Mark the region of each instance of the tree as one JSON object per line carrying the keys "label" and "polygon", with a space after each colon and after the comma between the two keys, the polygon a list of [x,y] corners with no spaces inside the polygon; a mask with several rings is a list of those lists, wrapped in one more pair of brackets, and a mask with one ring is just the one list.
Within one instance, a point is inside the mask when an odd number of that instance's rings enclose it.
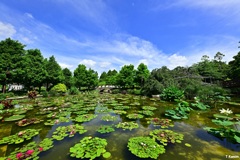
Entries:
{"label": "tree", "polygon": [[2,86],[2,92],[5,93],[6,91],[6,85],[12,83],[17,83],[21,81],[20,78],[24,72],[23,72],[21,64],[25,53],[24,47],[26,46],[17,41],[8,38],[0,42],[0,82]]}
{"label": "tree", "polygon": [[86,66],[82,64],[79,64],[77,68],[74,70],[74,75],[75,85],[78,89],[82,89],[80,88],[86,86],[87,72]]}
{"label": "tree", "polygon": [[141,86],[141,89],[144,85],[144,84],[149,76],[150,76],[150,73],[147,67],[147,65],[146,65],[142,63],[137,67],[135,81],[137,84],[137,85]]}
{"label": "tree", "polygon": [[69,90],[71,87],[74,83],[74,82],[73,78],[72,73],[68,68],[65,68],[62,70],[64,78],[63,82],[66,86]]}
{"label": "tree", "polygon": [[235,60],[230,61],[229,64],[230,70],[229,74],[230,78],[235,79],[239,79],[240,77],[240,52],[237,52],[239,53],[232,58]]}
{"label": "tree", "polygon": [[44,59],[42,55],[40,50],[36,49],[30,49],[32,50],[27,50],[27,52],[24,58],[24,75],[22,83],[23,83],[25,87],[29,90],[31,86],[32,87],[39,87],[39,91],[40,91],[42,84],[43,86],[44,81],[46,78],[47,72],[44,65]]}
{"label": "tree", "polygon": [[88,69],[87,72],[86,82],[86,86],[88,89],[88,90],[93,88],[97,86],[98,84],[98,73],[95,71],[91,69]]}
{"label": "tree", "polygon": [[99,84],[102,85],[106,85],[107,73],[105,71],[101,73],[99,80]]}
{"label": "tree", "polygon": [[118,84],[123,87],[130,86],[134,86],[135,72],[134,67],[135,66],[131,64],[129,65],[124,65],[119,72],[117,79]]}
{"label": "tree", "polygon": [[107,72],[106,83],[107,84],[112,85],[116,85],[117,83],[117,78],[118,72],[114,69],[115,70],[110,70]]}
{"label": "tree", "polygon": [[[48,59],[50,60],[45,60],[45,62],[47,74],[45,81],[47,85],[47,90],[49,91],[51,88],[52,85],[53,86],[63,81],[64,78],[62,70],[60,66],[55,59],[55,58],[56,57],[52,56]],[[49,85],[51,84],[51,86]]]}

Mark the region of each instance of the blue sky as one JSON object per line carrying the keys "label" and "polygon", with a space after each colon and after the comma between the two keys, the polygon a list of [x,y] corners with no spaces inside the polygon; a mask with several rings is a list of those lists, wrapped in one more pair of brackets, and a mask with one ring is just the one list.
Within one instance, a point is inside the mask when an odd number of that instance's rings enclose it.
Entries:
{"label": "blue sky", "polygon": [[224,61],[228,62],[239,52],[240,30],[240,0],[131,0],[26,0],[0,0],[0,40],[10,37],[27,45],[26,49],[40,49],[45,58],[54,55],[58,62],[62,67],[66,67],[73,71],[79,64],[83,64],[99,72],[115,69],[119,70],[124,64],[133,64],[136,66],[142,62],[148,65],[149,69],[159,68],[165,65],[171,69],[177,66],[189,66],[199,61],[203,55],[209,55],[211,59],[218,51],[225,54]]}

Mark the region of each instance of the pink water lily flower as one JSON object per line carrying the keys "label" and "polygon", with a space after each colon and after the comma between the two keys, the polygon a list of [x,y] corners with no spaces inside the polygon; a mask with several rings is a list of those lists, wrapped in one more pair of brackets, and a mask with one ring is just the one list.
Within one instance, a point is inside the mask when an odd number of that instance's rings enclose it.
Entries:
{"label": "pink water lily flower", "polygon": [[40,148],[38,148],[40,152],[44,150],[43,149],[41,146]]}
{"label": "pink water lily flower", "polygon": [[23,159],[24,154],[23,156],[23,153],[19,152],[21,153],[17,153],[16,156],[16,158],[20,160],[22,157]]}
{"label": "pink water lily flower", "polygon": [[29,150],[25,153],[28,155],[32,155],[34,151],[35,150]]}

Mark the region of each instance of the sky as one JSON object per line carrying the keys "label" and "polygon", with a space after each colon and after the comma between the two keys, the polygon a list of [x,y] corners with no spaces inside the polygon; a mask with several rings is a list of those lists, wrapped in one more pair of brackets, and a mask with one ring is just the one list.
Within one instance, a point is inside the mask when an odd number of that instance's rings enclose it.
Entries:
{"label": "sky", "polygon": [[136,0],[28,0],[0,0],[0,41],[9,37],[26,45],[26,49],[40,49],[43,56],[47,58],[53,55],[62,68],[68,67],[72,72],[80,63],[101,73],[110,69],[120,70],[122,66],[132,64],[136,67],[141,63],[146,64],[150,70],[164,66],[172,69],[178,66],[189,66],[200,61],[203,55],[208,55],[212,60],[217,52],[222,52],[225,56],[222,61],[230,62],[240,50],[238,47],[240,39],[240,0]]}

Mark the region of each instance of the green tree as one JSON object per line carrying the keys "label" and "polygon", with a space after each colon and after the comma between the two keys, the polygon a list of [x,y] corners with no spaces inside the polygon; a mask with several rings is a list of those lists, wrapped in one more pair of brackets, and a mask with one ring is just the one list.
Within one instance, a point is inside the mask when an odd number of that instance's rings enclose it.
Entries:
{"label": "green tree", "polygon": [[86,83],[86,87],[89,89],[87,90],[92,89],[98,85],[98,73],[95,71],[91,69],[88,69],[87,72]]}
{"label": "green tree", "polygon": [[[63,81],[64,78],[62,70],[60,66],[55,59],[55,58],[56,57],[52,56],[48,59],[50,60],[45,60],[45,62],[47,74],[45,81],[47,85],[47,90],[49,91],[51,88],[52,85],[53,86]],[[51,86],[49,85],[51,84]]]}
{"label": "green tree", "polygon": [[232,58],[235,60],[230,61],[229,64],[230,70],[229,75],[231,79],[240,79],[240,52],[237,52],[239,53]]}
{"label": "green tree", "polygon": [[64,78],[63,82],[67,87],[68,89],[72,88],[70,87],[73,86],[74,82],[73,78],[72,73],[68,68],[65,68],[62,70]]}
{"label": "green tree", "polygon": [[106,85],[107,73],[105,71],[101,73],[99,80],[99,85]]}
{"label": "green tree", "polygon": [[86,85],[87,73],[87,69],[85,65],[81,64],[77,65],[79,66],[74,70],[74,77],[75,85],[80,91],[81,87],[87,86]]}
{"label": "green tree", "polygon": [[0,82],[2,86],[2,92],[5,93],[6,91],[6,85],[12,83],[17,83],[21,82],[21,78],[23,77],[24,72],[22,69],[22,61],[25,54],[25,52],[24,47],[26,46],[17,41],[8,38],[0,42]]}
{"label": "green tree", "polygon": [[115,70],[110,70],[107,72],[106,83],[106,84],[111,85],[116,85],[117,83],[117,78],[118,72],[114,69]]}
{"label": "green tree", "polygon": [[123,87],[129,86],[127,87],[132,86],[130,87],[134,86],[135,73],[134,66],[135,65],[130,64],[131,65],[124,65],[119,72],[117,79],[118,84]]}
{"label": "green tree", "polygon": [[144,84],[150,75],[150,73],[148,69],[147,65],[146,65],[142,63],[137,67],[135,81],[139,87],[140,85],[141,89],[144,85]]}
{"label": "green tree", "polygon": [[43,84],[47,74],[44,64],[44,59],[42,55],[40,50],[36,49],[30,49],[32,50],[27,50],[27,52],[24,58],[24,75],[22,83],[23,83],[25,87],[29,90],[31,86],[32,87],[39,87],[39,93],[41,88],[41,87]]}

